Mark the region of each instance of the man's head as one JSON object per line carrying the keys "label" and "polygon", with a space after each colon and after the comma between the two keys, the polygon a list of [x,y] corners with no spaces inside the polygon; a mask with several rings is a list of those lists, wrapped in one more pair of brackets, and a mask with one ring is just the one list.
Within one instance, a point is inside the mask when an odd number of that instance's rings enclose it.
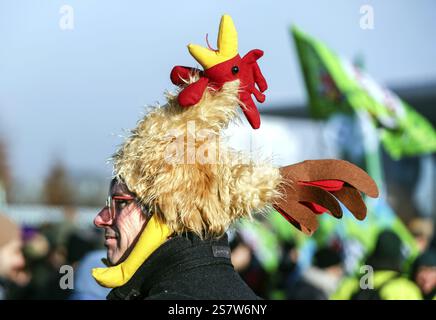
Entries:
{"label": "man's head", "polygon": [[404,260],[404,256],[402,252],[402,246],[403,246],[401,238],[393,231],[388,229],[385,229],[379,234],[373,251],[367,259],[366,264],[372,266],[376,270],[388,270],[400,272],[402,269],[402,264]]}
{"label": "man's head", "polygon": [[332,247],[324,247],[318,248],[314,255],[313,260],[313,265],[318,268],[323,270],[328,273],[338,278],[342,277],[343,273],[343,261],[342,256],[340,251]]}
{"label": "man's head", "polygon": [[0,214],[0,277],[5,278],[10,280],[14,280],[16,273],[22,269],[25,265],[25,261],[21,250],[22,244],[19,227],[8,218]]}
{"label": "man's head", "polygon": [[137,241],[148,220],[142,209],[141,205],[137,201],[134,194],[130,192],[124,183],[116,179],[113,179],[110,186],[109,195],[106,205],[97,215],[94,220],[94,224],[100,228],[104,228],[105,240],[105,245],[107,249],[107,259],[110,265],[116,265],[122,262],[127,258]]}

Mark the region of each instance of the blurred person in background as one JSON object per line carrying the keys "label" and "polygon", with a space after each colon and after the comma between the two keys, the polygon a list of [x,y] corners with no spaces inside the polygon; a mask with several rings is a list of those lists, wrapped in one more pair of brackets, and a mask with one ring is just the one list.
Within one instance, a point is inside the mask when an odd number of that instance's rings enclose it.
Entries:
{"label": "blurred person in background", "polygon": [[336,290],[344,273],[342,263],[342,258],[341,254],[337,249],[329,247],[321,247],[316,252],[313,258],[313,265],[303,271],[301,277],[294,284],[287,287],[286,290],[286,298],[289,300],[327,300]]}
{"label": "blurred person in background", "polygon": [[96,233],[97,229],[78,229],[71,233],[66,241],[67,255],[67,264],[73,267],[74,271],[74,288],[68,299],[75,300],[98,300],[105,299],[109,291],[109,290],[98,285],[92,277],[91,272],[94,267],[104,267],[102,260],[105,255],[105,251],[94,251],[97,249],[100,238],[100,233]]}
{"label": "blurred person in background", "polygon": [[79,264],[82,259],[89,253],[97,249],[98,245],[101,240],[100,233],[95,233],[96,229],[82,229],[73,231],[68,237],[66,241],[66,263],[74,268]]}
{"label": "blurred person in background", "polygon": [[231,261],[235,269],[244,281],[254,292],[257,296],[264,298],[268,298],[268,283],[269,277],[267,273],[256,256],[253,249],[244,241],[241,235],[238,232],[230,243],[231,255]]}
{"label": "blurred person in background", "polygon": [[106,250],[97,250],[87,253],[78,263],[75,273],[74,282],[74,289],[69,299],[72,300],[104,300],[109,293],[110,289],[102,287],[96,282],[92,276],[92,269],[96,267],[104,267],[102,260],[106,254]]}
{"label": "blurred person in background", "polygon": [[273,281],[273,286],[271,294],[272,294],[271,299],[286,299],[286,288],[291,286],[297,281],[300,274],[300,269],[297,263],[298,261],[299,253],[296,244],[293,239],[282,239],[280,243],[280,250],[279,263],[277,271],[272,275]]}
{"label": "blurred person in background", "polygon": [[[359,274],[359,276],[345,279],[337,292],[333,294],[332,299],[349,300],[421,300],[422,296],[418,287],[403,274],[403,267],[404,257],[402,253],[402,241],[396,233],[390,230],[383,230],[378,236],[374,250],[366,260],[365,264],[371,268],[374,273]],[[371,281],[373,288],[369,287],[361,288],[361,281],[364,275],[373,281]]]}
{"label": "blurred person in background", "polygon": [[71,294],[71,290],[62,289],[60,285],[60,280],[63,275],[60,271],[61,265],[69,265],[75,268],[80,260],[90,251],[95,249],[98,241],[95,232],[84,230],[77,230],[66,233],[60,238],[59,233],[63,228],[58,228],[60,224],[51,224],[45,225],[40,228],[28,227],[24,227],[24,237],[23,251],[26,261],[26,269],[29,279],[28,283],[19,289],[14,291],[13,298],[18,299],[59,300],[67,299]]}
{"label": "blurred person in background", "polygon": [[434,234],[434,225],[432,220],[428,218],[418,217],[414,217],[407,225],[409,230],[414,237],[416,241],[420,253],[424,252],[429,246],[431,242],[432,238]]}
{"label": "blurred person in background", "polygon": [[412,268],[411,277],[414,282],[418,285],[425,300],[436,300],[436,249],[431,248],[419,256],[415,261]]}
{"label": "blurred person in background", "polygon": [[[63,299],[62,292],[59,288],[58,275],[59,277],[59,269],[57,269],[53,266],[51,257],[53,257],[54,245],[51,241],[51,238],[44,232],[48,226],[44,226],[42,230],[38,228],[30,227],[24,227],[24,236],[23,251],[26,261],[26,271],[29,276],[29,283],[15,292],[14,298],[19,299]],[[51,228],[55,228],[55,226],[51,226]]]}
{"label": "blurred person in background", "polygon": [[25,260],[21,250],[22,244],[20,228],[11,220],[7,217],[1,214],[0,215],[0,300],[11,298],[10,293],[14,286],[20,285],[22,281],[22,271],[25,266]]}
{"label": "blurred person in background", "polygon": [[23,226],[23,253],[26,260],[26,272],[29,278],[29,282],[16,293],[16,299],[31,299],[38,296],[42,292],[34,292],[34,288],[39,286],[35,285],[37,284],[41,286],[44,282],[46,273],[45,260],[50,250],[50,244],[46,237],[40,232],[38,228],[27,226]]}

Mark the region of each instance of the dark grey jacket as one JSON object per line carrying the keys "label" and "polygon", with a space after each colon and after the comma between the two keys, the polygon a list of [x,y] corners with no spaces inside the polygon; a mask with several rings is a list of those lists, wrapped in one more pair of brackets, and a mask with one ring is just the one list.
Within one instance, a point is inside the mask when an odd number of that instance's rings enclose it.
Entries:
{"label": "dark grey jacket", "polygon": [[259,299],[234,270],[230,260],[230,249],[228,243],[227,234],[217,240],[202,240],[194,234],[189,233],[182,236],[177,236],[167,241],[149,257],[126,284],[111,291],[107,297],[112,300],[154,299],[238,299]]}

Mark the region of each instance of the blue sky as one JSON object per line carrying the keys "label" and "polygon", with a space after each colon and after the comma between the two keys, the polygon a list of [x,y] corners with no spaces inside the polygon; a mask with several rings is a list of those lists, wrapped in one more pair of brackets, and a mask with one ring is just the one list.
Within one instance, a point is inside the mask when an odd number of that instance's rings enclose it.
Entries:
{"label": "blue sky", "polygon": [[[109,174],[111,169],[105,162],[121,141],[118,135],[133,127],[140,116],[144,106],[163,101],[163,91],[173,88],[169,79],[169,73],[174,64],[195,65],[195,61],[188,54],[186,45],[191,42],[205,44],[205,34],[209,33],[209,42],[215,43],[220,16],[225,12],[232,16],[238,30],[241,55],[254,48],[264,49],[266,55],[258,62],[269,83],[266,103],[259,108],[271,108],[281,105],[301,103],[306,99],[301,74],[289,32],[290,24],[296,24],[307,32],[324,41],[339,54],[352,58],[358,54],[364,55],[366,69],[380,82],[390,85],[406,85],[436,80],[436,18],[436,2],[431,0],[412,1],[408,0],[361,1],[354,0],[316,1],[169,1],[53,0],[0,1],[0,133],[10,144],[10,162],[15,176],[24,182],[44,177],[50,164],[56,158],[61,158],[72,170]],[[360,7],[368,3],[374,7],[375,30],[363,30],[359,27]],[[59,27],[60,9],[65,3],[74,9],[74,30],[63,30]]]}

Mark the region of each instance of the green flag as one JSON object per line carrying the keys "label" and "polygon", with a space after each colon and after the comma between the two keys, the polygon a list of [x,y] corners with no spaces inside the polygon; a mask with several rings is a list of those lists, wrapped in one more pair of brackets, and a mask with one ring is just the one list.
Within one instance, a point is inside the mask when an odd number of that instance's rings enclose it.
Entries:
{"label": "green flag", "polygon": [[350,113],[364,110],[369,113],[379,132],[381,142],[388,153],[395,159],[399,159],[405,156],[412,156],[436,152],[436,131],[429,122],[395,94],[389,90],[381,86],[362,70],[348,61],[339,57],[321,42],[314,39],[294,27],[292,31],[302,68],[309,97],[311,114],[317,118],[325,118],[336,112]]}

